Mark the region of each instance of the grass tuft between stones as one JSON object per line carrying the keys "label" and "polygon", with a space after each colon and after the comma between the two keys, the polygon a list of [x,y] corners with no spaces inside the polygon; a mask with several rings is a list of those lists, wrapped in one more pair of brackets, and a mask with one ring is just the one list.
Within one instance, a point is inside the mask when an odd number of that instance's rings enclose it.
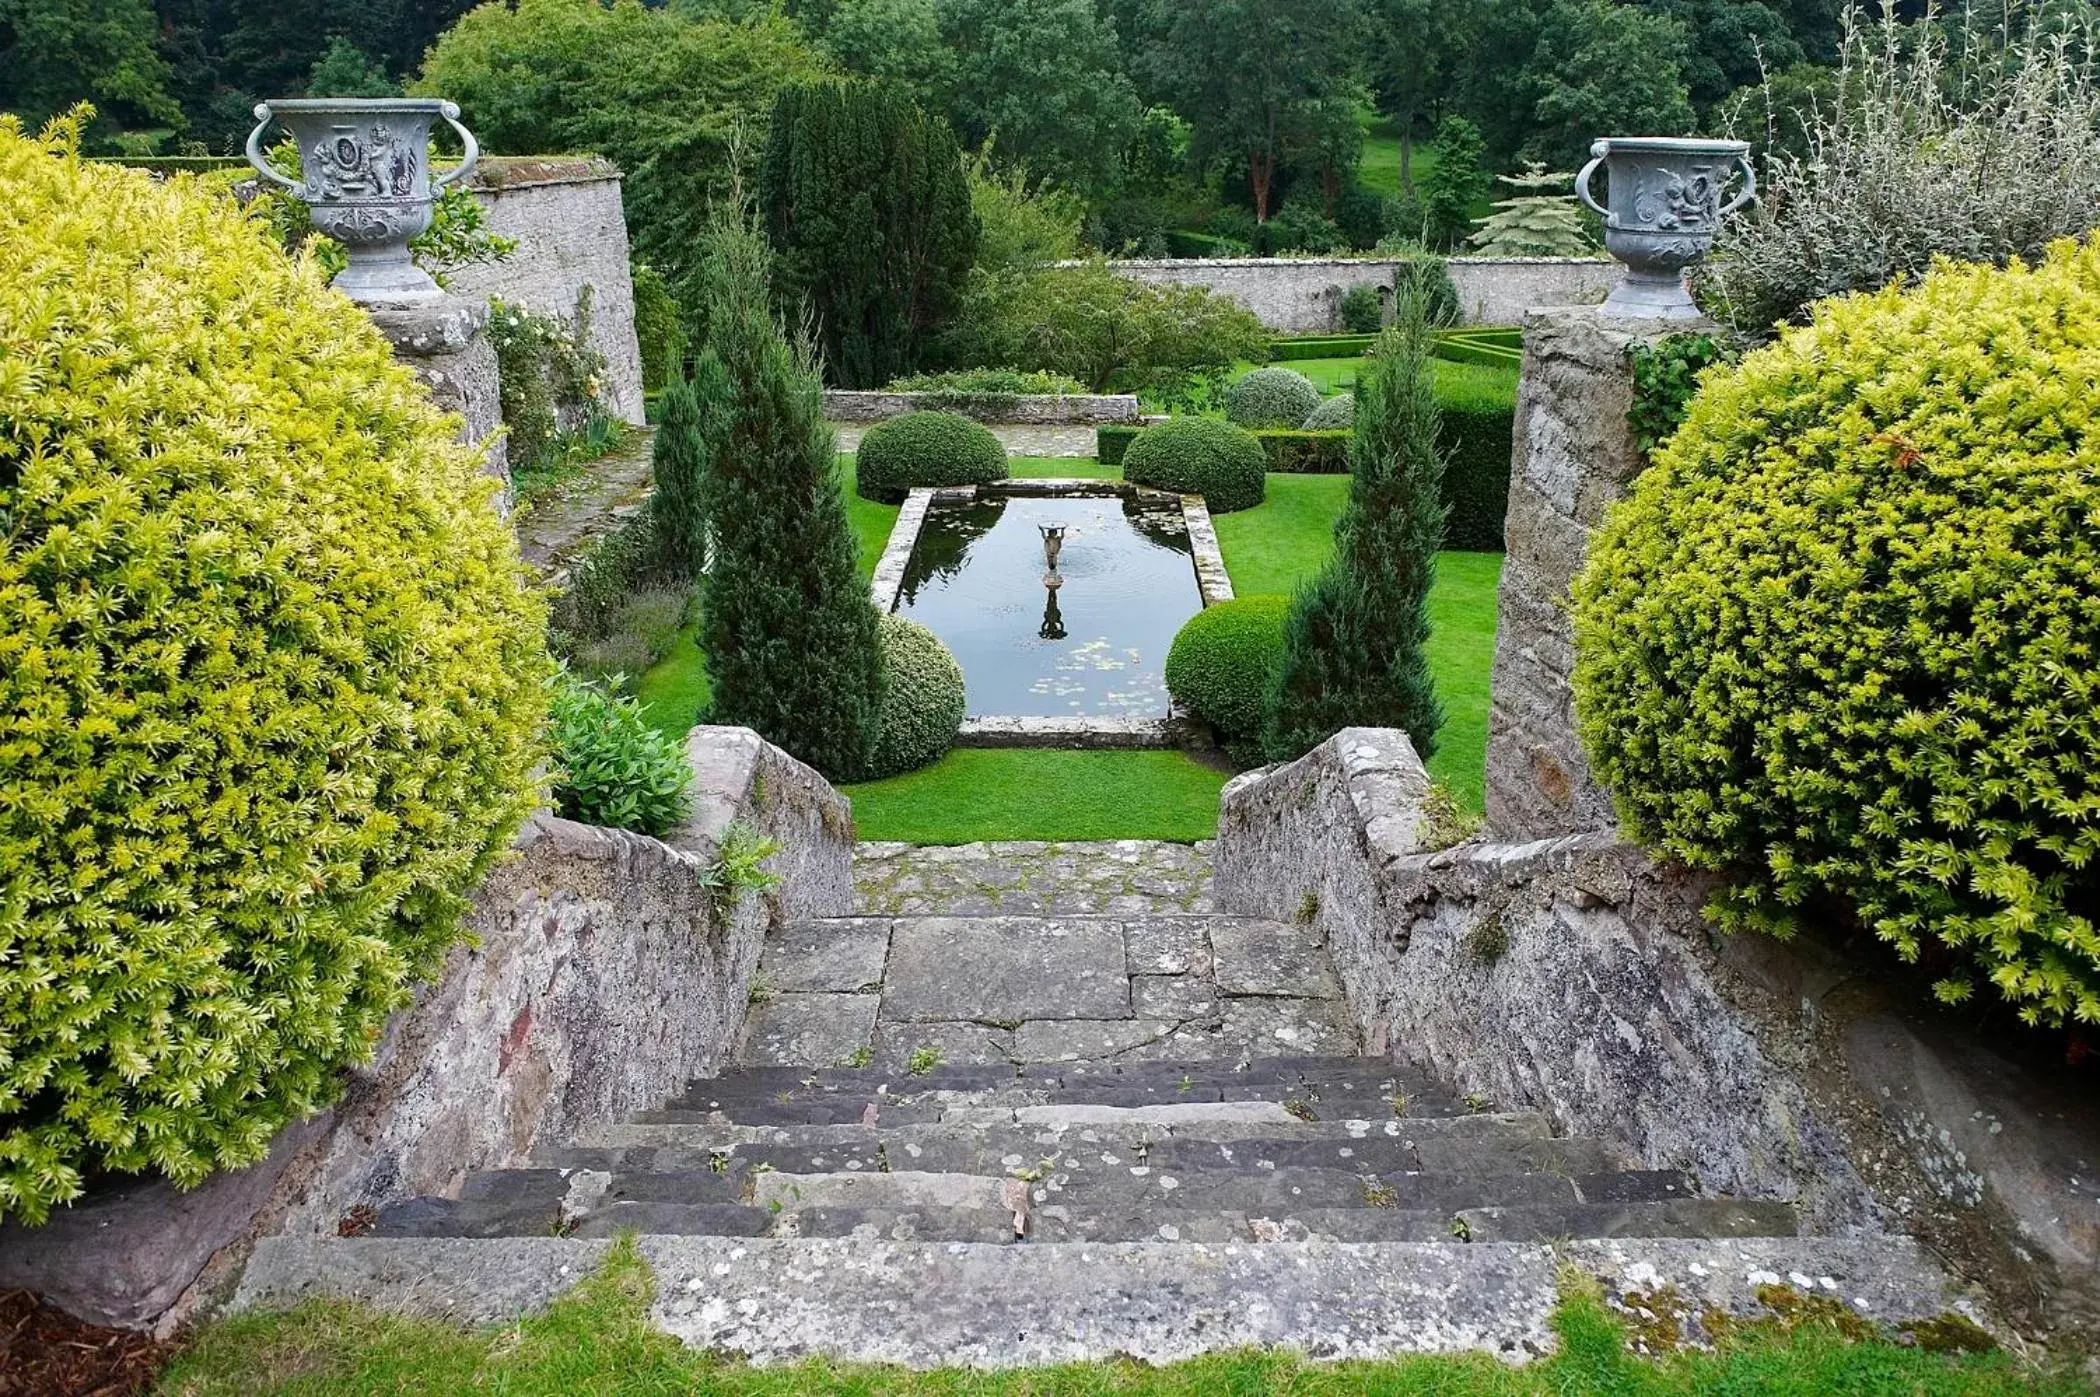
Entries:
{"label": "grass tuft between stones", "polygon": [[1710,1392],[1922,1395],[2071,1394],[2088,1390],[2068,1368],[2037,1368],[2003,1352],[1959,1353],[1846,1335],[1847,1328],[1801,1312],[1728,1326],[1720,1349],[1637,1356],[1628,1342],[1654,1342],[1653,1326],[1636,1335],[1586,1276],[1564,1271],[1559,1305],[1551,1319],[1559,1351],[1523,1368],[1507,1367],[1487,1355],[1417,1356],[1378,1362],[1319,1363],[1278,1352],[1237,1351],[1155,1368],[1125,1361],[994,1372],[931,1372],[817,1362],[762,1368],[688,1350],[649,1322],[655,1279],[631,1237],[613,1244],[602,1265],[543,1313],[506,1327],[468,1330],[435,1321],[400,1318],[359,1304],[316,1300],[285,1312],[235,1315],[206,1325],[176,1358],[157,1390],[192,1397],[270,1393],[503,1392],[515,1397],[564,1397],[573,1393],[705,1393],[712,1397],[799,1397],[850,1393],[860,1397],[1108,1397],[1187,1397],[1225,1392],[1340,1397],[1344,1394],[1438,1394],[1442,1397],[1527,1397]]}

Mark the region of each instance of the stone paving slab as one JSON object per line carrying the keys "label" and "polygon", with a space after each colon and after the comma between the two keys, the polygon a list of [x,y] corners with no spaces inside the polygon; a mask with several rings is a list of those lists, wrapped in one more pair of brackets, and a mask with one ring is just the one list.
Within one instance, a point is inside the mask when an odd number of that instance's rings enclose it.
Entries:
{"label": "stone paving slab", "polygon": [[878,919],[820,921],[791,924],[773,931],[766,940],[760,970],[761,979],[774,990],[786,992],[857,992],[877,990],[883,978],[890,942],[890,922]]}
{"label": "stone paving slab", "polygon": [[1118,923],[1075,919],[997,919],[927,918],[899,923],[892,934],[889,971],[883,985],[881,1015],[885,1022],[962,1021],[1003,1024],[1034,1020],[1128,1019],[1132,1015],[1122,926]]}
{"label": "stone paving slab", "polygon": [[1008,914],[1063,915],[1208,913],[1213,910],[1210,842],[1189,845],[1152,841],[1105,841],[1101,842],[1006,842],[923,848],[893,843],[864,843],[857,847],[854,863],[857,911],[865,915],[965,916]]}
{"label": "stone paving slab", "polygon": [[1035,1021],[1021,1023],[1015,1033],[1015,1051],[1018,1061],[1048,1063],[1112,1057],[1167,1040],[1180,1026],[1180,1020],[1126,1017],[1118,1019]]}
{"label": "stone paving slab", "polygon": [[1132,975],[1208,975],[1212,971],[1211,923],[1208,919],[1185,917],[1136,919],[1125,924],[1126,957]]}
{"label": "stone paving slab", "polygon": [[751,1006],[737,1061],[758,1065],[829,1067],[849,1062],[871,1047],[879,998],[876,994],[818,993],[784,993]]}
{"label": "stone paving slab", "polygon": [[915,1062],[923,1068],[928,1060],[918,1055],[929,1050],[935,1054],[934,1066],[1010,1065],[1014,1061],[1013,1033],[1009,1030],[968,1023],[878,1023],[875,1031],[873,1065],[878,1069],[908,1074],[899,1090],[910,1091],[910,1071]]}
{"label": "stone paving slab", "polygon": [[[1789,1282],[1881,1323],[1934,1319],[1970,1304],[1915,1242],[1898,1238],[1625,1239],[1557,1245],[1474,1243],[1104,1243],[1028,1246],[643,1236],[638,1246],[657,1277],[653,1323],[690,1346],[773,1365],[814,1356],[915,1367],[1008,1367],[1124,1357],[1156,1364],[1252,1346],[1294,1345],[1315,1358],[1375,1358],[1410,1352],[1485,1352],[1518,1363],[1554,1350],[1548,1319],[1559,1297],[1558,1267],[1568,1263],[1601,1280],[1608,1304],[1666,1295],[1692,1338],[1705,1314],[1760,1316],[1759,1288]],[[304,1235],[267,1238],[258,1243],[231,1305],[236,1310],[287,1308],[317,1295],[374,1303],[391,1311],[470,1324],[503,1324],[543,1308],[603,1262],[607,1242],[549,1237],[488,1240],[344,1238]]]}
{"label": "stone paving slab", "polygon": [[1341,990],[1325,950],[1306,932],[1274,922],[1223,918],[1212,921],[1208,931],[1216,959],[1214,975],[1220,992],[1229,995],[1339,999]]}

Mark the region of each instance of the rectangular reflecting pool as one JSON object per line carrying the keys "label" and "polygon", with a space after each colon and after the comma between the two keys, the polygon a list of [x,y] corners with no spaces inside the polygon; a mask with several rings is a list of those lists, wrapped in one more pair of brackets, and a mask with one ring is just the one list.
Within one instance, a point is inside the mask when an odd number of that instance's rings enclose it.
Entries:
{"label": "rectangular reflecting pool", "polygon": [[[972,500],[937,498],[927,511],[903,577],[895,611],[929,628],[949,647],[963,669],[971,715],[1165,717],[1171,708],[1162,673],[1168,648],[1182,624],[1203,607],[1187,526],[1178,499],[1155,494],[1042,497],[985,491]],[[1044,530],[1063,527],[1055,586],[1046,573]]]}

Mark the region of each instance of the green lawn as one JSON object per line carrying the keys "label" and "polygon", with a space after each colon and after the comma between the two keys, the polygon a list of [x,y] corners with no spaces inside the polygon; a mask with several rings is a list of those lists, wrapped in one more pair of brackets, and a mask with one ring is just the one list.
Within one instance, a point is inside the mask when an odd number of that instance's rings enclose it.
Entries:
{"label": "green lawn", "polygon": [[947,846],[989,839],[1063,840],[1148,839],[1191,842],[1213,836],[1224,774],[1177,751],[1077,751],[1021,749],[956,749],[932,766],[890,780],[842,788],[852,799],[859,838]]}
{"label": "green lawn", "polygon": [[[1437,578],[1429,600],[1431,627],[1429,658],[1446,719],[1428,768],[1470,811],[1482,809],[1488,698],[1496,619],[1496,594],[1503,558],[1499,553],[1446,552],[1439,555]],[[1237,595],[1289,594],[1319,571],[1332,549],[1333,528],[1347,497],[1350,477],[1333,475],[1271,475],[1267,477],[1267,500],[1256,508],[1214,518],[1222,551]]]}
{"label": "green lawn", "polygon": [[2062,1365],[2039,1371],[2002,1352],[1947,1354],[1877,1342],[1850,1343],[1837,1323],[1816,1317],[1741,1325],[1720,1351],[1641,1358],[1630,1352],[1622,1320],[1572,1276],[1551,1321],[1560,1343],[1554,1355],[1517,1368],[1485,1354],[1409,1357],[1377,1362],[1319,1363],[1285,1353],[1242,1351],[1155,1367],[1125,1361],[1024,1370],[930,1372],[811,1361],[763,1369],[685,1348],[649,1321],[655,1278],[629,1242],[621,1242],[603,1265],[543,1313],[503,1327],[468,1330],[438,1321],[398,1318],[352,1302],[311,1301],[285,1313],[240,1313],[208,1323],[176,1359],[155,1390],[172,1397],[489,1392],[518,1397],[567,1397],[571,1394],[706,1394],[711,1397],[1210,1397],[1217,1393],[1267,1397],[1657,1397],[1685,1393],[1785,1394],[1789,1397],[2008,1397],[2019,1392],[2057,1397],[2090,1390]]}

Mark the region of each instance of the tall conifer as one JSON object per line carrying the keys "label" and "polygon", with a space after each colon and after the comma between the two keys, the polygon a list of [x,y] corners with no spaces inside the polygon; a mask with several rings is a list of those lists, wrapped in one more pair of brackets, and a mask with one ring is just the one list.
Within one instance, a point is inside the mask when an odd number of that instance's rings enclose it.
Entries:
{"label": "tall conifer", "polygon": [[1444,464],[1437,448],[1439,413],[1432,380],[1432,336],[1423,305],[1403,296],[1396,324],[1381,336],[1373,359],[1359,380],[1352,445],[1350,498],[1336,527],[1336,553],[1322,573],[1296,596],[1285,629],[1285,649],[1267,700],[1264,745],[1271,760],[1292,760],[1346,726],[1392,727],[1405,730],[1424,759],[1433,752],[1442,717],[1424,652],[1429,630],[1426,604],[1445,525],[1440,483]]}
{"label": "tall conifer", "polygon": [[822,418],[819,370],[806,342],[790,343],[775,318],[769,298],[767,253],[761,236],[742,223],[723,220],[711,236],[707,343],[695,372],[696,384],[721,386],[698,395],[700,437],[709,450],[702,502],[714,552],[702,598],[701,642],[712,687],[710,722],[747,726],[836,781],[864,775],[874,742],[882,671],[875,610],[859,573],[838,476],[834,434]]}

